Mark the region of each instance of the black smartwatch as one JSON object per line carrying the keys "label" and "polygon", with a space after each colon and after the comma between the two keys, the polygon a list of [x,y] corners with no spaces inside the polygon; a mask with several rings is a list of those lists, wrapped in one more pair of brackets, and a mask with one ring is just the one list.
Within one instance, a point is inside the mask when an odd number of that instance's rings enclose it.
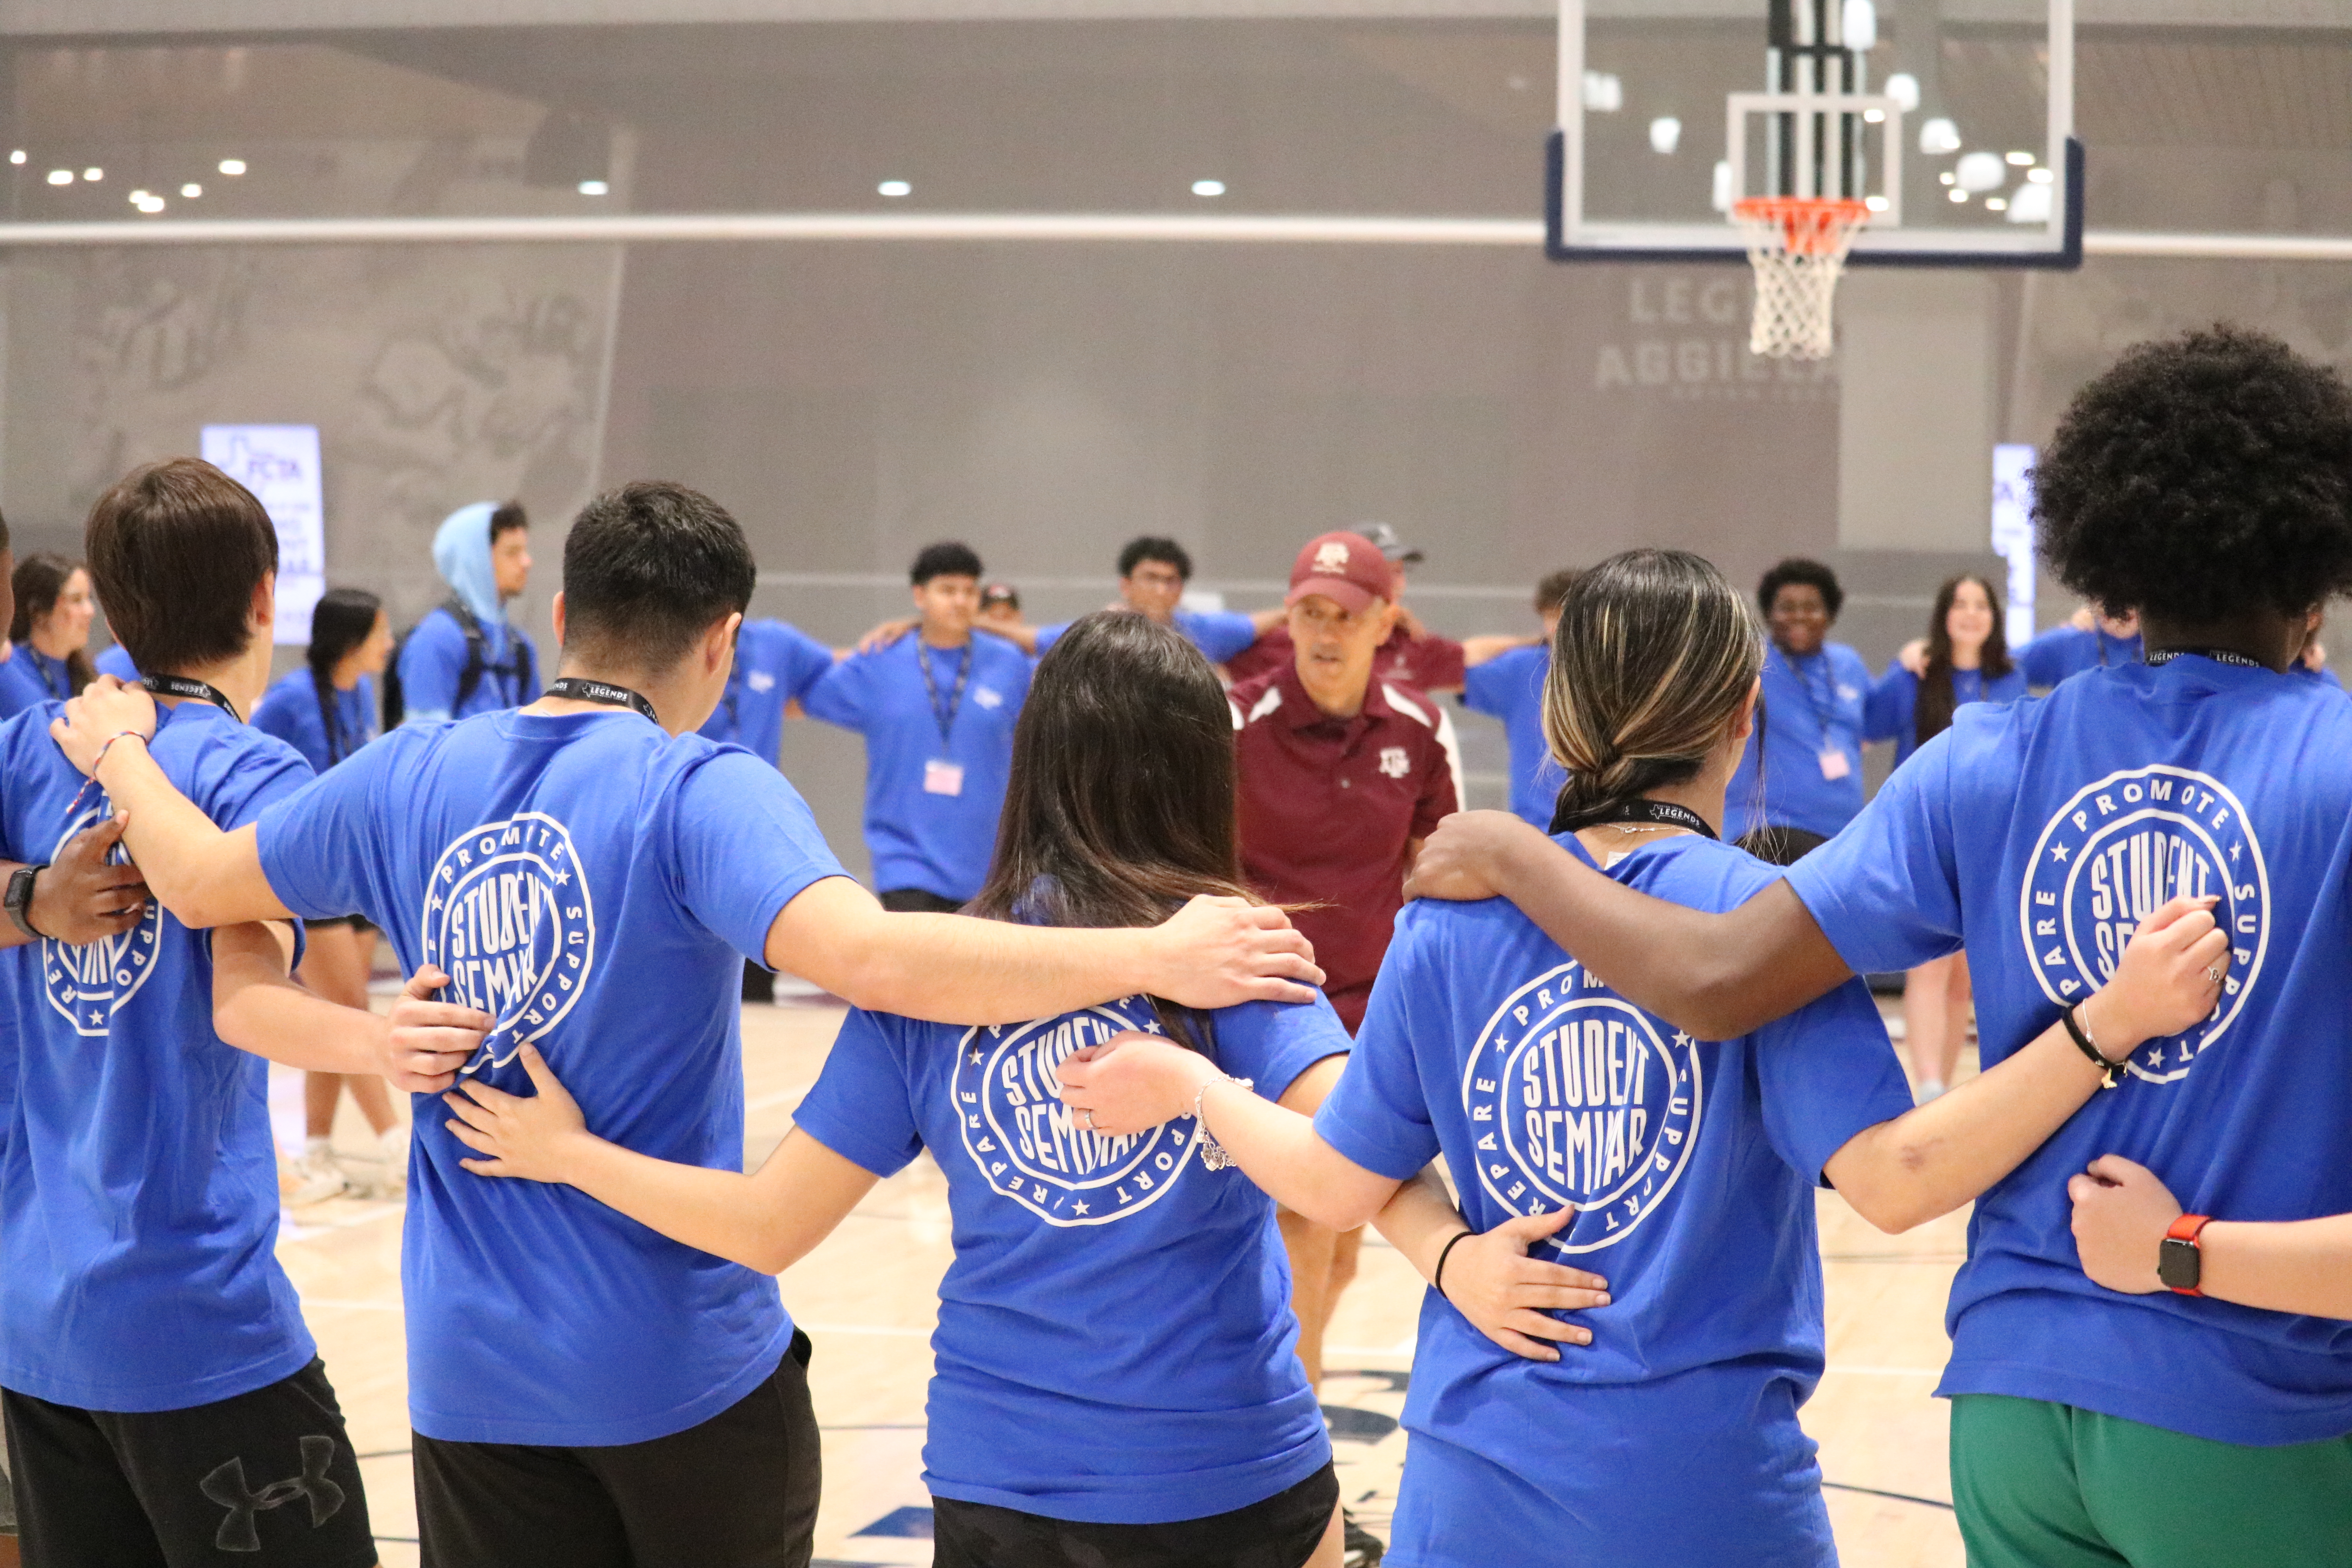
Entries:
{"label": "black smartwatch", "polygon": [[46,868],[46,863],[21,865],[9,876],[5,895],[5,908],[8,916],[24,934],[32,940],[44,940],[44,935],[31,924],[30,914],[37,873]]}
{"label": "black smartwatch", "polygon": [[2210,1221],[2209,1216],[2183,1214],[2173,1224],[2159,1245],[2158,1275],[2161,1283],[2175,1293],[2192,1296],[2201,1295],[2201,1251],[2198,1237],[2202,1229]]}

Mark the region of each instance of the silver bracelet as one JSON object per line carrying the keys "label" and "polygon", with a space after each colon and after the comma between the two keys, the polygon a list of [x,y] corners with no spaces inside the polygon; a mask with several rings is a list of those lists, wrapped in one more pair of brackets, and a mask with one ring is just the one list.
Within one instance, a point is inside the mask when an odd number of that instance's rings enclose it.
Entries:
{"label": "silver bracelet", "polygon": [[1254,1080],[1220,1073],[1218,1079],[1204,1082],[1196,1092],[1193,1112],[1201,1149],[1202,1167],[1212,1171],[1223,1170],[1235,1164],[1234,1158],[1208,1131],[1202,1113],[1202,1100],[1207,1088],[1215,1081],[1230,1082],[1244,1089],[1254,1089]]}

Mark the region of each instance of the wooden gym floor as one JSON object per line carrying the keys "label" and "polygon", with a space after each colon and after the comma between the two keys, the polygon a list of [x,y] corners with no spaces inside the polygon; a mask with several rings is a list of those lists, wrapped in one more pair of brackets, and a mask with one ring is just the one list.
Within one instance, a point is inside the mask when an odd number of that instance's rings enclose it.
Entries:
{"label": "wooden gym floor", "polygon": [[[927,1157],[877,1188],[835,1235],[782,1279],[783,1301],[816,1345],[810,1378],[824,1437],[824,1491],[816,1545],[818,1566],[929,1564],[928,1500],[919,1479],[936,1285],[950,1258],[947,1194],[941,1173]],[[1865,1226],[1832,1193],[1819,1197],[1828,1306],[1828,1371],[1802,1418],[1820,1447],[1831,1514],[1846,1568],[1958,1568],[1964,1558],[1949,1504],[1945,1405],[1928,1397],[1949,1345],[1940,1323],[1950,1277],[1964,1253],[1965,1213],[1893,1238]],[[278,1246],[352,1425],[386,1568],[409,1568],[417,1562],[405,1404],[397,1204],[339,1198],[288,1215]],[[1343,1493],[1360,1518],[1379,1531],[1389,1518],[1406,1437],[1395,1423],[1404,1398],[1422,1285],[1402,1258],[1368,1235],[1360,1278],[1344,1298],[1329,1336],[1324,1403],[1331,1411]],[[842,1016],[837,1005],[790,1004],[746,1009],[747,1159],[762,1160],[788,1131],[792,1110],[814,1080]],[[299,1137],[299,1079],[273,1068],[272,1106]],[[342,1148],[362,1149],[367,1131],[346,1096],[336,1133]]]}

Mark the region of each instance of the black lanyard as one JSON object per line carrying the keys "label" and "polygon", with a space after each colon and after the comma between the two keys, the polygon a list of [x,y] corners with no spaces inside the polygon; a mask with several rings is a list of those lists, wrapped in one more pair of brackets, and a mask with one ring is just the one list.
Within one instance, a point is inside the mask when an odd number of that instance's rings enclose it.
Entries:
{"label": "black lanyard", "polygon": [[1834,670],[1831,667],[1826,647],[1812,657],[1821,660],[1823,672],[1831,691],[1831,704],[1824,708],[1802,666],[1776,646],[1773,652],[1796,679],[1816,717],[1822,745],[1828,747],[1836,744],[1832,731],[1832,724],[1836,716],[1836,692]]}
{"label": "black lanyard", "polygon": [[[2102,668],[2108,667],[2108,644],[2111,639],[2103,628],[2095,628],[2099,664]],[[2126,647],[2131,639],[2119,637],[2112,639],[2119,650]],[[2146,658],[2144,642],[2142,661],[2152,664],[2161,661]],[[2204,651],[2200,650],[2175,650],[2179,651]]]}
{"label": "black lanyard", "polygon": [[[23,656],[29,658],[45,689],[55,700],[65,701],[72,698],[70,667],[64,661],[48,660],[28,643],[20,646]],[[58,664],[58,679],[53,682],[47,665]]]}
{"label": "black lanyard", "polygon": [[152,675],[142,678],[142,685],[151,694],[207,702],[223,710],[234,720],[242,722],[241,717],[228,698],[216,689],[204,682],[182,677],[167,675]]}
{"label": "black lanyard", "polygon": [[1551,835],[1622,823],[1653,824],[1684,828],[1714,840],[1719,836],[1699,815],[1677,804],[1635,797],[1600,809],[1571,813],[1563,807],[1557,812],[1549,830]]}
{"label": "black lanyard", "polygon": [[2270,668],[2260,661],[2232,650],[2207,647],[2181,647],[2148,652],[2144,657],[2144,662],[2152,668],[2159,668],[2182,655],[2192,655],[2225,664],[2252,668]]}
{"label": "black lanyard", "polygon": [[977,662],[972,644],[966,644],[950,697],[943,710],[929,661],[929,649],[918,637],[916,650],[919,665],[922,674],[931,711],[940,732],[943,756],[951,745],[951,729],[973,666]]}
{"label": "black lanyard", "polygon": [[588,678],[564,677],[551,683],[545,690],[548,697],[630,709],[659,725],[656,710],[647,699],[630,689]]}

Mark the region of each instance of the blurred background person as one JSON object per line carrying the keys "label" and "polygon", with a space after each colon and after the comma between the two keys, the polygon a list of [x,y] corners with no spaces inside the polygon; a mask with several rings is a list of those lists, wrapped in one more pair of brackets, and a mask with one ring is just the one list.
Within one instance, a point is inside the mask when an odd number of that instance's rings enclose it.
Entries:
{"label": "blurred background person", "polygon": [[10,658],[0,668],[0,719],[48,700],[64,701],[78,694],[96,675],[87,651],[95,608],[89,574],[80,564],[53,552],[36,552],[16,564],[11,576],[15,605],[9,626]]}
{"label": "blurred background person", "polygon": [[531,637],[507,619],[505,605],[526,589],[532,563],[528,545],[528,517],[519,500],[502,503],[478,502],[459,508],[442,521],[432,546],[435,565],[452,593],[447,600],[422,618],[404,637],[397,652],[385,715],[387,724],[433,722],[527,705],[542,693],[539,662]]}
{"label": "blurred background person", "polygon": [[[314,609],[305,663],[273,682],[251,718],[255,727],[285,741],[304,755],[315,773],[324,773],[377,737],[376,679],[385,670],[394,643],[388,617],[375,594],[345,586],[327,591]],[[305,1145],[284,1197],[288,1206],[303,1206],[353,1192],[371,1197],[394,1197],[404,1188],[408,1137],[382,1077],[305,1072]],[[309,989],[331,1001],[365,1010],[376,934],[374,927],[358,914],[334,921],[307,922],[308,949],[296,977]],[[374,1144],[348,1169],[333,1152],[332,1131],[340,1097],[346,1088],[370,1127]]]}
{"label": "blurred background person", "polygon": [[1863,807],[1862,750],[1865,702],[1872,682],[1866,664],[1853,648],[1827,640],[1845,600],[1835,573],[1818,561],[1789,557],[1772,566],[1759,583],[1758,598],[1768,633],[1760,718],[1728,788],[1725,835],[1771,864],[1789,865],[1841,830]]}
{"label": "blurred background person", "polygon": [[[1948,578],[1937,590],[1921,675],[1896,660],[1870,691],[1866,703],[1864,737],[1895,743],[1898,768],[1923,744],[1950,726],[1956,708],[1973,701],[2011,702],[2028,696],[2028,677],[2011,659],[2005,643],[2001,603],[1990,581],[1974,573]],[[1904,992],[1905,1041],[1918,1099],[1923,1103],[1942,1094],[1951,1081],[1970,1026],[1970,985],[1966,954],[1957,952],[1917,966],[1906,974]]]}
{"label": "blurred background person", "polygon": [[975,618],[975,628],[991,631],[1000,636],[1011,636],[1014,630],[1024,626],[1021,596],[1013,584],[998,582],[985,584],[982,589],[979,607]]}
{"label": "blurred background person", "polygon": [[1558,794],[1568,775],[1552,758],[1542,728],[1542,693],[1551,663],[1550,643],[1567,592],[1580,574],[1578,568],[1561,568],[1547,574],[1537,585],[1533,605],[1544,629],[1539,637],[1523,640],[1495,637],[1472,638],[1465,645],[1465,682],[1462,700],[1466,708],[1500,720],[1505,727],[1509,760],[1509,809],[1532,825],[1549,831]]}

